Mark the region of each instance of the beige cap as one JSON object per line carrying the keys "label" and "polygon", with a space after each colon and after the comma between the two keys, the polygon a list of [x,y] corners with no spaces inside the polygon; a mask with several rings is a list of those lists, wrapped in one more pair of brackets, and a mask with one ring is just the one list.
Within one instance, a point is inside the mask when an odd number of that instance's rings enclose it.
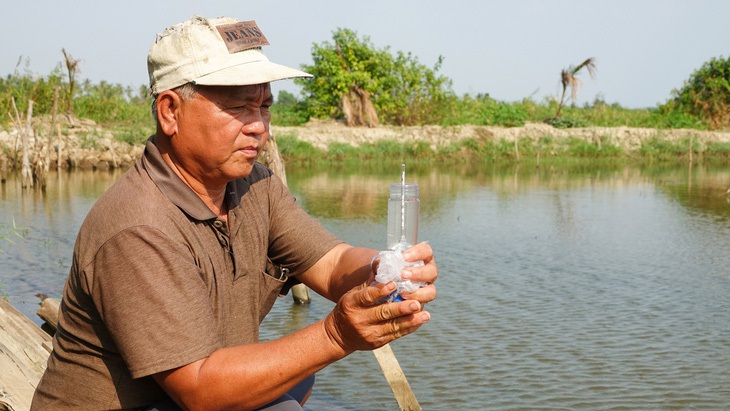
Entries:
{"label": "beige cap", "polygon": [[302,71],[270,62],[262,50],[262,46],[269,44],[263,34],[254,21],[245,21],[241,22],[229,17],[210,19],[199,16],[195,16],[188,20],[168,28],[163,33],[158,34],[148,53],[148,70],[152,95],[156,95],[163,91],[177,87],[189,82],[202,85],[228,85],[233,86],[259,84],[283,79],[313,76]]}

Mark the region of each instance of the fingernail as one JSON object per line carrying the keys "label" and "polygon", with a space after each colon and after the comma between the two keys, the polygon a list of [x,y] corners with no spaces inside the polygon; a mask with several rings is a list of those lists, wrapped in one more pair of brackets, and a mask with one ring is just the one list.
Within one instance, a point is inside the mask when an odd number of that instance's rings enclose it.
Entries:
{"label": "fingernail", "polygon": [[389,282],[386,287],[387,290],[390,291],[394,291],[396,288],[397,287],[395,282]]}
{"label": "fingernail", "polygon": [[404,252],[403,254],[404,260],[409,261],[410,256],[411,258],[412,253],[410,252]]}
{"label": "fingernail", "polygon": [[413,311],[417,311],[419,308],[419,307],[418,303],[414,302],[412,302],[409,306]]}
{"label": "fingernail", "polygon": [[413,275],[411,271],[407,270],[406,270],[401,273],[401,278],[404,280],[409,280],[411,279]]}
{"label": "fingernail", "polygon": [[430,313],[426,312],[422,312],[421,315],[422,320],[425,322],[426,322],[430,321],[431,315],[430,317]]}

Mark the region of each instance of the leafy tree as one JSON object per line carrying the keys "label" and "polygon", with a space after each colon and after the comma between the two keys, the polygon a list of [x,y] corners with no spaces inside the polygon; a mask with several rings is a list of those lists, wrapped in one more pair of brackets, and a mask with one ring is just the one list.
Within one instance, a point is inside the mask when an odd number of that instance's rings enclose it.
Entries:
{"label": "leafy tree", "polygon": [[410,53],[391,54],[388,47],[378,49],[370,41],[369,37],[359,38],[355,31],[339,28],[333,32],[332,40],[313,45],[312,52],[313,64],[302,68],[316,77],[310,80],[296,79],[296,83],[302,86],[308,110],[311,116],[321,118],[344,118],[347,111],[355,109],[367,116],[366,121],[376,121],[368,111],[370,102],[380,121],[400,125],[421,124],[435,122],[444,114],[439,112],[439,103],[450,96],[451,81],[446,77],[438,74],[443,58],[439,59],[432,69],[422,64]]}
{"label": "leafy tree", "polygon": [[292,93],[285,90],[281,90],[278,95],[277,99],[276,104],[285,107],[291,107],[295,106],[298,102],[297,98]]}
{"label": "leafy tree", "polygon": [[568,68],[561,71],[561,75],[562,93],[555,117],[558,118],[564,105],[567,89],[570,88],[571,92],[571,100],[574,102],[577,97],[577,94],[582,84],[580,79],[576,77],[584,67],[588,71],[591,78],[595,78],[595,72],[596,68],[595,63],[595,59],[591,57],[587,59],[577,66],[569,66]]}
{"label": "leafy tree", "polygon": [[282,126],[299,126],[305,124],[308,120],[308,118],[304,103],[298,100],[295,95],[285,90],[281,90],[279,93],[275,103],[271,108],[272,114],[272,124]]}
{"label": "leafy tree", "polygon": [[726,59],[722,57],[713,58],[704,64],[690,76],[681,89],[672,91],[673,99],[661,108],[665,111],[670,112],[675,111],[679,113],[701,118],[711,128],[716,129],[730,127],[730,56]]}

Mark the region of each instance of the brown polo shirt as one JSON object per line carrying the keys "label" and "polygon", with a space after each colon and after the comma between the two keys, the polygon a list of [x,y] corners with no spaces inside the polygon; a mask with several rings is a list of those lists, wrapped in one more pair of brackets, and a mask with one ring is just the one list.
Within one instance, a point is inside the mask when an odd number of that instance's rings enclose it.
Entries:
{"label": "brown polo shirt", "polygon": [[206,357],[219,348],[257,342],[259,324],[271,308],[285,280],[273,276],[272,263],[288,267],[292,276],[308,269],[340,241],[301,209],[281,181],[268,169],[257,163],[248,178],[229,182],[227,196],[229,210],[228,223],[218,218],[200,199],[164,162],[151,138],[147,143],[144,155],[97,202],[86,217],[77,237],[70,273],[64,289],[59,324],[48,366],[34,397],[33,409],[112,409],[141,407],[165,396],[150,375],[187,364]]}

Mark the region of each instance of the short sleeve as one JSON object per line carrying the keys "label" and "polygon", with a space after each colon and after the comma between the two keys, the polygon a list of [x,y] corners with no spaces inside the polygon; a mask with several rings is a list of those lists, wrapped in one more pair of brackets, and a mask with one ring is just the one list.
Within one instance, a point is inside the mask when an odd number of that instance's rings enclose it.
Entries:
{"label": "short sleeve", "polygon": [[296,199],[278,177],[272,176],[269,189],[270,199],[269,203],[271,220],[269,238],[270,238],[269,253],[271,260],[288,267],[292,276],[298,275],[311,267],[328,252],[342,241],[329,231],[317,220],[305,212],[297,203]]}

